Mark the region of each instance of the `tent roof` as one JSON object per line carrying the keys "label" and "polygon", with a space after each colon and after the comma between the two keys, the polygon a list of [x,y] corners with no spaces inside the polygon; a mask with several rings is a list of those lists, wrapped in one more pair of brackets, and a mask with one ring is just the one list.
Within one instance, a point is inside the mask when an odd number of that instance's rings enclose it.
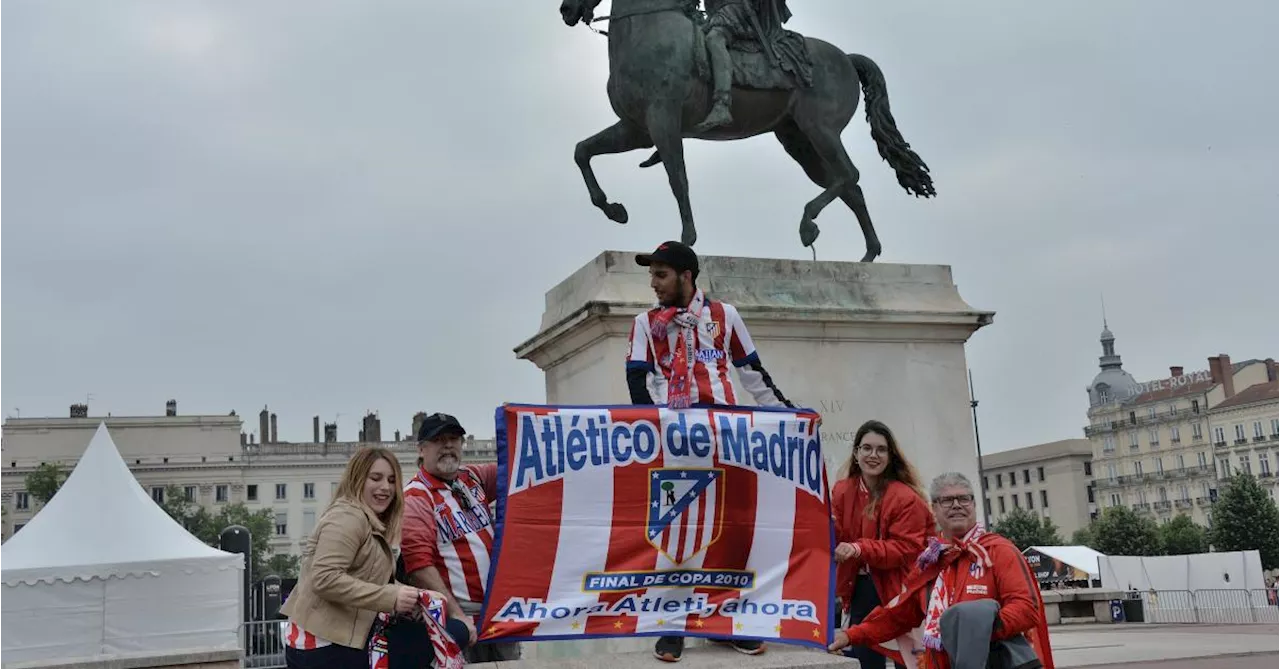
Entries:
{"label": "tent roof", "polygon": [[215,549],[203,543],[175,521],[154,502],[134,477],[121,457],[105,425],[101,423],[87,449],[57,493],[29,523],[0,547],[4,582],[40,580],[121,576],[149,571],[165,561],[181,561],[190,564],[193,559],[209,558],[223,569],[233,562],[244,563],[240,555]]}
{"label": "tent roof", "polygon": [[1031,546],[1024,553],[1033,550],[1087,573],[1092,577],[1097,577],[1099,573],[1099,567],[1098,558],[1107,556],[1086,546]]}

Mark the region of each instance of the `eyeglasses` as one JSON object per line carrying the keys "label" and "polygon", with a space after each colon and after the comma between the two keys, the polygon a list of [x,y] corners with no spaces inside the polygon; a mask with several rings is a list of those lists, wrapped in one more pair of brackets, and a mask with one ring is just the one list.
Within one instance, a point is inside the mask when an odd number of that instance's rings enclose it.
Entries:
{"label": "eyeglasses", "polygon": [[458,502],[464,511],[472,511],[473,505],[470,496],[460,482],[456,478],[447,484],[453,496]]}
{"label": "eyeglasses", "polygon": [[935,498],[934,503],[939,506],[944,508],[954,506],[966,507],[970,505],[974,502],[974,496],[971,494],[961,494],[963,495],[946,496]]}
{"label": "eyeglasses", "polygon": [[888,454],[889,450],[887,446],[873,446],[868,444],[864,444],[858,447],[858,452],[865,455],[869,455],[873,453],[880,454]]}

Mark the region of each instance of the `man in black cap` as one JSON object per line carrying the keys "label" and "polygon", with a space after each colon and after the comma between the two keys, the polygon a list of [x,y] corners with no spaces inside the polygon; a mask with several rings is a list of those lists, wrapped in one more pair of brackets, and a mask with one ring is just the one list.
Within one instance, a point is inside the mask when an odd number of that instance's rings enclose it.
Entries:
{"label": "man in black cap", "polygon": [[[776,386],[764,368],[743,320],[733,305],[707,298],[695,283],[699,273],[699,258],[689,246],[669,240],[660,245],[653,253],[637,255],[636,263],[649,268],[650,284],[657,298],[658,306],[636,316],[631,333],[626,368],[627,383],[632,403],[646,405],[661,403],[671,408],[685,408],[696,405],[745,405],[743,395],[731,380],[730,363],[735,368],[742,388],[762,407],[795,407]],[[658,659],[669,662],[679,662],[684,644],[681,636],[662,636],[656,643],[654,653]],[[765,652],[765,645],[757,640],[732,640],[731,645],[738,651],[752,655]]]}
{"label": "man in black cap", "polygon": [[[402,567],[408,583],[443,593],[447,601],[447,616],[465,621],[473,644],[476,637],[475,628],[484,598],[494,540],[493,522],[488,504],[497,497],[497,464],[464,465],[462,459],[465,430],[455,417],[441,412],[425,417],[417,434],[421,467],[405,487],[401,547]],[[486,662],[520,659],[520,643],[485,643],[465,648],[467,662]]]}

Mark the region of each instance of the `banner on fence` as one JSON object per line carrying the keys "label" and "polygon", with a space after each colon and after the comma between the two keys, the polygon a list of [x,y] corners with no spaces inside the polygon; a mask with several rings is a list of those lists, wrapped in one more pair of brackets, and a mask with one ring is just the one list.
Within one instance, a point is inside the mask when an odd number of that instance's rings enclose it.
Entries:
{"label": "banner on fence", "polygon": [[816,412],[732,407],[671,410],[659,407],[572,407],[505,405],[496,414],[499,479],[504,486],[498,500],[499,528],[479,632],[482,640],[539,640],[668,635],[753,638],[825,648],[831,637],[834,573],[830,504]]}

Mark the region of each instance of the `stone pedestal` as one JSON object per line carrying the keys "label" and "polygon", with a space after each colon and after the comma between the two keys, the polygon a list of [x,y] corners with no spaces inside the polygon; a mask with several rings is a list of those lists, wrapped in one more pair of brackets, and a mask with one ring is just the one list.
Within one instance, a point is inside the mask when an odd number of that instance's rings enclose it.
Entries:
{"label": "stone pedestal", "polygon": [[[926,482],[945,470],[965,473],[980,491],[963,345],[976,330],[991,323],[995,313],[972,308],[960,296],[947,266],[786,260],[759,258],[702,256],[699,284],[709,296],[734,304],[742,314],[764,364],[783,393],[797,405],[815,409],[823,415],[822,439],[830,479],[850,455],[852,436],[861,423],[874,417],[889,425]],[[607,250],[548,292],[539,332],[514,350],[520,358],[530,360],[545,372],[547,404],[629,404],[624,368],[632,317],[654,305],[646,268],[635,264],[634,253]]]}

